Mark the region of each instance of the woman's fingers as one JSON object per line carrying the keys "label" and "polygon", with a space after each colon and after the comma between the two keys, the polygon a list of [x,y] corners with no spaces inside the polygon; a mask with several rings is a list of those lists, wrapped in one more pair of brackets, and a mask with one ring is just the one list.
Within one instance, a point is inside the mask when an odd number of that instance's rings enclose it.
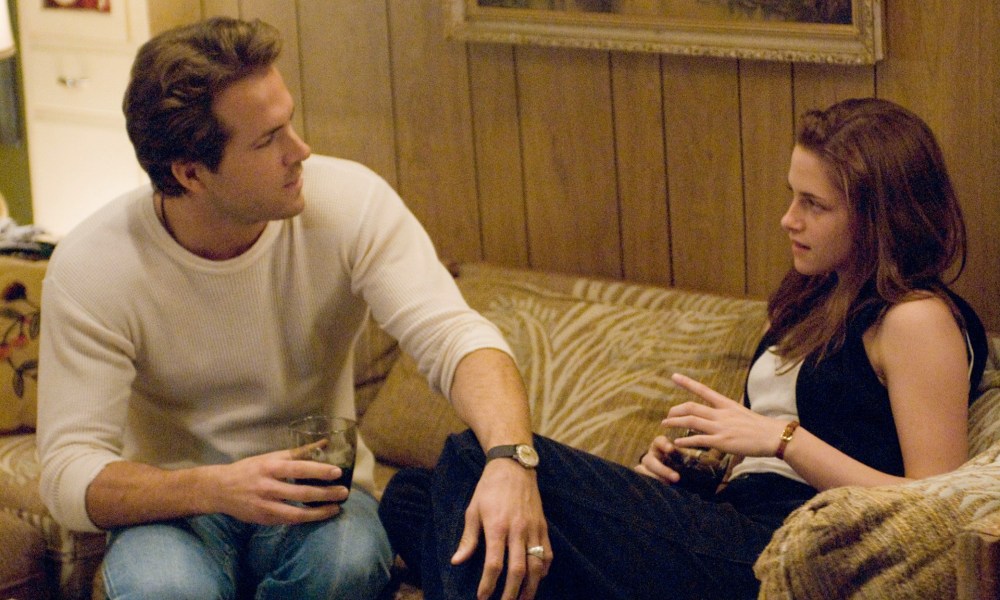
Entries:
{"label": "woman's fingers", "polygon": [[732,399],[728,398],[702,383],[680,373],[674,373],[671,378],[674,383],[696,395],[704,400],[711,406],[715,407],[728,402],[734,402]]}

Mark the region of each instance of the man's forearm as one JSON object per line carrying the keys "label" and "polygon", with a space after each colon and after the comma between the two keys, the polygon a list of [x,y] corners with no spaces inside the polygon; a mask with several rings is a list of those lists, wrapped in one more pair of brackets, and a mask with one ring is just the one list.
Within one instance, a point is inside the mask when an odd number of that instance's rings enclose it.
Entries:
{"label": "man's forearm", "polygon": [[209,512],[206,506],[207,497],[198,491],[203,487],[199,483],[205,467],[170,471],[137,462],[120,461],[108,464],[89,485],[86,494],[87,512],[94,524],[105,529],[176,518]]}
{"label": "man's forearm", "polygon": [[484,450],[497,445],[519,443],[530,443],[532,430],[526,392],[519,372],[512,358],[503,351],[488,348],[474,351],[462,358],[456,370],[450,394],[452,403],[459,416],[476,434]]}

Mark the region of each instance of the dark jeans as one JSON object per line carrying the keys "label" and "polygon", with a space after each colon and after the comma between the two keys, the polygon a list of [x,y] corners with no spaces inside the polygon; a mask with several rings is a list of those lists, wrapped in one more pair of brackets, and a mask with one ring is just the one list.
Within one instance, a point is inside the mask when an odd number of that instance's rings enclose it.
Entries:
{"label": "dark jeans", "polygon": [[[539,599],[590,598],[633,600],[647,598],[756,598],[758,586],[751,567],[785,517],[817,492],[812,488],[777,475],[757,475],[735,479],[718,495],[705,499],[678,486],[666,485],[624,467],[536,435],[534,442],[541,459],[537,474],[555,560],[540,587]],[[419,570],[427,600],[474,597],[483,563],[482,543],[476,558],[456,567],[449,566],[464,525],[464,513],[486,461],[475,436],[470,431],[449,437],[435,471],[404,469],[389,482],[380,506],[380,515],[394,547],[408,565]]]}

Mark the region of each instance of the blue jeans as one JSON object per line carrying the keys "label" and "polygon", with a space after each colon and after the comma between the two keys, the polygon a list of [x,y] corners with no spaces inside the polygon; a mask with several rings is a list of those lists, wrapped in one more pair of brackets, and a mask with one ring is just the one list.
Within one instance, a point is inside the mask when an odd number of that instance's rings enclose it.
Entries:
{"label": "blue jeans", "polygon": [[326,521],[288,526],[266,526],[244,523],[226,515],[214,514],[117,529],[111,533],[103,572],[108,598],[112,600],[216,600],[243,598],[268,599],[375,599],[388,581],[393,554],[377,515],[377,504],[372,495],[354,488],[339,515]]}
{"label": "blue jeans", "polygon": [[[721,493],[705,498],[678,486],[667,485],[626,468],[537,435],[533,442],[540,456],[538,479],[555,559],[537,594],[542,599],[595,598],[629,600],[661,598],[756,598],[759,585],[752,571],[752,565],[788,513],[816,493],[813,488],[778,475],[756,475],[735,480]],[[464,528],[464,513],[486,461],[475,436],[468,432],[449,437],[435,471],[402,470],[390,481],[378,510],[392,542],[408,566],[419,569],[426,599],[474,598],[484,558],[482,541],[474,558],[455,568],[448,563]]]}

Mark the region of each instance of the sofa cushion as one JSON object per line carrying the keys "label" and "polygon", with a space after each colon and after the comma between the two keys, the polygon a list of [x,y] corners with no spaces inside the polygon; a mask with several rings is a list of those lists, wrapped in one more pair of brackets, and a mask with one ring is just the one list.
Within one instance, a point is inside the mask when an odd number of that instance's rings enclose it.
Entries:
{"label": "sofa cushion", "polygon": [[8,256],[0,256],[0,350],[0,431],[5,432],[35,428],[37,409],[38,336],[40,325],[40,302],[42,281],[47,265],[46,260],[31,260]]}
{"label": "sofa cushion", "polygon": [[419,374],[415,361],[403,353],[393,366],[375,399],[370,403],[359,427],[366,444],[372,449],[379,461],[398,466],[434,466],[447,436],[465,429],[465,425],[442,395],[432,392],[426,380]]}
{"label": "sofa cushion", "polygon": [[[463,265],[458,283],[469,304],[497,325],[510,343],[527,386],[534,431],[624,465],[632,465],[661,429],[660,422],[672,405],[695,398],[672,383],[670,374],[681,371],[735,398],[741,395],[745,370],[765,322],[764,302],[634,284],[481,265]],[[444,398],[431,392],[411,361],[397,361],[361,423],[361,433],[378,458],[398,465],[433,466],[447,434],[463,427]]]}

